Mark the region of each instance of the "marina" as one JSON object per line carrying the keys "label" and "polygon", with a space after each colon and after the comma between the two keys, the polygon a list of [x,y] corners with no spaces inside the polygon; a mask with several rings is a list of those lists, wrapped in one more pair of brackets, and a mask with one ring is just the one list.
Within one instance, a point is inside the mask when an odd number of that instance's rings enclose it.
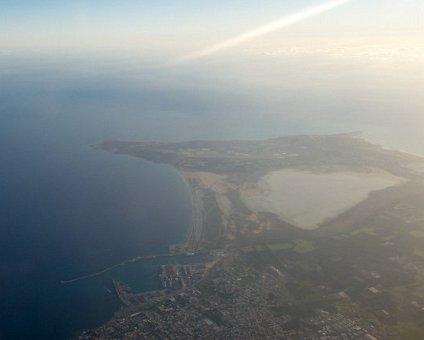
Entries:
{"label": "marina", "polygon": [[[66,280],[61,280],[60,283],[63,284],[68,284],[96,277],[116,269],[120,267],[142,261],[154,260],[160,258],[171,258],[183,256],[191,257],[197,255],[208,255],[208,252],[186,252],[188,253],[177,254],[179,253],[160,254],[156,255],[138,256],[122,262],[103,269],[99,271],[78,277],[72,279]],[[169,249],[173,249],[172,247]]]}

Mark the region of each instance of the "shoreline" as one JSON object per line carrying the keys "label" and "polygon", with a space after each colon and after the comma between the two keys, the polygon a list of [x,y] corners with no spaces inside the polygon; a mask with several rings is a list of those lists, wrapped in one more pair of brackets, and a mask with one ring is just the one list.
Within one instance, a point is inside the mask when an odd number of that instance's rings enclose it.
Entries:
{"label": "shoreline", "polygon": [[203,208],[204,210],[203,194],[202,190],[200,186],[193,183],[193,179],[188,178],[187,174],[182,169],[175,168],[177,174],[183,181],[187,187],[190,193],[191,204],[192,208],[191,215],[191,227],[187,235],[185,242],[171,246],[172,250],[171,252],[180,251],[193,251],[198,250],[200,241],[202,237],[203,231]]}
{"label": "shoreline", "polygon": [[413,151],[407,149],[409,148],[394,146],[395,145],[389,146],[387,142],[388,141],[380,141],[376,140],[379,138],[373,139],[373,137],[372,136],[363,131],[361,131],[358,136],[361,139],[372,144],[377,145],[382,149],[384,150],[398,152],[404,153],[415,157],[422,158],[424,157],[424,152],[420,153],[419,154],[417,151]]}
{"label": "shoreline", "polygon": [[193,180],[190,180],[183,170],[175,168],[177,174],[183,181],[187,187],[190,193],[191,204],[192,208],[191,217],[192,222],[188,232],[184,241],[180,243],[170,245],[169,250],[167,254],[159,254],[139,256],[126,260],[95,272],[65,280],[61,280],[59,283],[63,285],[74,283],[98,276],[122,266],[132,263],[145,260],[178,255],[194,255],[199,249],[199,244],[201,240],[203,231],[203,209],[204,207],[201,187],[193,183]]}

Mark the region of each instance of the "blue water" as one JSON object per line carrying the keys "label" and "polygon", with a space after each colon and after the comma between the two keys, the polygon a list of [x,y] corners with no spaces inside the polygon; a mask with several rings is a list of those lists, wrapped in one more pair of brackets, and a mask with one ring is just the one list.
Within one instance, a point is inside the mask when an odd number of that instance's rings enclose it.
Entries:
{"label": "blue water", "polygon": [[[92,327],[109,318],[118,306],[118,301],[103,288],[104,284],[110,284],[110,277],[104,282],[61,285],[59,281],[90,273],[139,255],[166,252],[170,244],[184,241],[191,222],[191,210],[189,193],[183,182],[172,168],[129,157],[113,155],[91,148],[90,144],[116,136],[114,127],[124,118],[118,113],[107,118],[109,129],[105,128],[101,115],[84,111],[84,98],[75,98],[72,112],[64,112],[57,106],[52,114],[42,110],[37,101],[48,101],[48,91],[40,93],[39,86],[20,94],[17,87],[13,98],[3,91],[0,122],[0,339],[58,339],[68,337],[83,328]],[[152,285],[152,280],[145,279],[146,288]],[[150,278],[156,269],[152,266]],[[21,79],[20,86],[26,82]]]}

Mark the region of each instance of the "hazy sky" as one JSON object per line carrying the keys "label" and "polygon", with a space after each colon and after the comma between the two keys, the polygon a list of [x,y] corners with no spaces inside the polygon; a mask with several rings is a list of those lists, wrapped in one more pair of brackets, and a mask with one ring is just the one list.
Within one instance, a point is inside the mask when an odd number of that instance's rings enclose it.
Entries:
{"label": "hazy sky", "polygon": [[[165,138],[174,139],[234,136],[238,138],[266,137],[289,133],[325,133],[362,130],[385,144],[424,154],[422,135],[424,124],[424,98],[421,94],[424,82],[424,0],[351,0],[341,6],[252,40],[176,67],[163,67],[234,37],[295,13],[328,2],[324,0],[228,0],[224,1],[174,0],[72,0],[0,0],[0,93],[32,109],[38,105],[45,114],[57,115],[66,109],[82,112],[112,112],[122,116],[122,132],[134,131],[133,136],[145,136],[146,132],[171,131]],[[62,102],[69,92],[81,94],[85,107],[76,107],[76,103]],[[34,95],[30,101],[20,99],[22,88],[34,91],[45,88],[45,95]],[[96,97],[106,85],[112,88],[101,98]],[[3,105],[3,112],[18,112]],[[239,124],[242,115],[244,124]]]}
{"label": "hazy sky", "polygon": [[[0,47],[2,51],[52,51],[77,52],[86,51],[95,52],[127,50],[162,54],[183,53],[206,46],[306,8],[325,2],[325,0],[230,0],[223,1],[167,0],[148,1],[144,0],[75,0],[71,1],[59,0],[0,0]],[[295,35],[314,36],[318,37],[331,35],[352,36],[396,34],[406,36],[424,33],[424,0],[352,0],[347,4],[274,33],[269,38],[279,39],[286,36]]]}

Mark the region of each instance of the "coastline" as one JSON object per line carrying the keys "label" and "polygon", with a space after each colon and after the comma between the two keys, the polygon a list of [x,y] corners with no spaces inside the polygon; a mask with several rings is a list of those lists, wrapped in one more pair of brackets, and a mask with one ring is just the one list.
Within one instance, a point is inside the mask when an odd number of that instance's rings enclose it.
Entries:
{"label": "coastline", "polygon": [[376,140],[379,138],[374,138],[370,135],[365,132],[361,131],[358,135],[359,138],[367,142],[378,146],[382,149],[387,151],[398,152],[404,153],[415,157],[422,158],[424,157],[424,151],[420,153],[416,151],[408,150],[408,148],[393,145],[389,146],[388,144],[392,144],[387,141],[380,141]]}
{"label": "coastline", "polygon": [[[330,188],[339,183],[341,187],[353,191],[349,184],[359,188],[358,175],[362,182],[382,181],[393,176],[411,179],[417,179],[419,170],[412,171],[406,164],[417,160],[417,156],[387,150],[381,146],[367,141],[358,132],[348,134],[291,136],[255,141],[193,141],[174,143],[134,142],[104,142],[96,147],[116,153],[134,156],[156,163],[168,164],[175,170],[189,190],[191,197],[191,225],[185,233],[184,240],[169,247],[171,254],[194,251],[209,244],[213,244],[224,239],[235,240],[237,232],[245,237],[250,234],[256,235],[268,227],[256,228],[258,213],[270,213],[283,222],[302,229],[317,229],[322,222],[335,217],[344,211],[367,199],[369,193],[380,188],[360,189],[360,197],[342,197],[345,203],[341,204],[338,198],[341,194],[335,190],[329,190],[323,179],[331,176],[335,182],[330,182]],[[295,212],[289,214],[274,205],[274,197],[262,198],[258,207],[251,207],[243,201],[243,196],[258,196],[260,181],[273,173],[285,169],[299,172],[298,176],[316,176],[321,189],[326,192],[330,207],[319,208],[320,212],[314,212],[301,196],[298,200],[300,204],[294,205],[293,200],[275,192],[278,206],[284,205]],[[323,215],[318,221],[310,222],[313,226],[303,227],[293,218],[310,210],[316,215]],[[321,198],[304,194],[303,196],[324,204]],[[233,180],[237,174],[241,174],[238,180]],[[336,204],[343,205],[339,210]],[[263,205],[268,202],[268,206]]]}
{"label": "coastline", "polygon": [[175,168],[177,174],[183,181],[189,190],[191,198],[191,204],[192,208],[191,215],[191,227],[189,232],[186,238],[185,242],[171,246],[170,253],[174,253],[182,251],[193,251],[198,250],[202,236],[203,232],[203,215],[204,205],[202,188],[196,183],[194,179],[189,177],[186,172],[180,169]]}

